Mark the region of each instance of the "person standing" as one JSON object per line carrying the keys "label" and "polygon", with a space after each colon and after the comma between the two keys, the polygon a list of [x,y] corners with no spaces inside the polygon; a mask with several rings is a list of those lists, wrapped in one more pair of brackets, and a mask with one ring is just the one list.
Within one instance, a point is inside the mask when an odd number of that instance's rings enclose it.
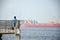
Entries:
{"label": "person standing", "polygon": [[14,28],[13,26],[12,28],[13,30],[16,25],[17,21],[16,16],[14,16],[13,23]]}

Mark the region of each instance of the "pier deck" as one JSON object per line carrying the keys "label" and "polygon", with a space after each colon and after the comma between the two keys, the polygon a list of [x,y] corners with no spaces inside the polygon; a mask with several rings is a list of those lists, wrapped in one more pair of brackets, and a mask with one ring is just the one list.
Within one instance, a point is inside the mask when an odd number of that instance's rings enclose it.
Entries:
{"label": "pier deck", "polygon": [[14,30],[12,30],[13,24],[11,20],[0,20],[0,34],[15,34],[16,36],[16,40],[20,40],[20,30],[19,32],[20,22],[18,20],[17,23],[16,27],[14,27]]}

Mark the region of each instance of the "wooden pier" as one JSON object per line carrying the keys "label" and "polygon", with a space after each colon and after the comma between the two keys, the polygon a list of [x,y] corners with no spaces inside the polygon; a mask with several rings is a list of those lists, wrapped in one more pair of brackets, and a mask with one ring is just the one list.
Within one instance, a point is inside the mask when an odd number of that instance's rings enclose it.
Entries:
{"label": "wooden pier", "polygon": [[0,34],[15,34],[16,36],[16,40],[20,40],[20,30],[19,29],[20,25],[20,21],[17,21],[16,27],[14,27],[14,30],[12,30],[13,24],[11,20],[0,20]]}

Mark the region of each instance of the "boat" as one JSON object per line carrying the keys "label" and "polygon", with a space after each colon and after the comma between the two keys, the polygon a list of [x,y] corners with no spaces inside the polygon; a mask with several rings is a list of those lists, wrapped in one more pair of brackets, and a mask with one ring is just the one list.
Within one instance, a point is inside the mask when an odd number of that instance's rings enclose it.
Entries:
{"label": "boat", "polygon": [[21,26],[24,27],[60,27],[60,21],[59,19],[58,21],[56,17],[51,18],[54,19],[45,23],[39,23],[38,21],[32,20],[34,21],[30,20],[26,20],[22,22],[21,21]]}
{"label": "boat", "polygon": [[42,23],[40,24],[21,24],[22,27],[60,27],[60,24],[53,24],[43,23],[45,24]]}

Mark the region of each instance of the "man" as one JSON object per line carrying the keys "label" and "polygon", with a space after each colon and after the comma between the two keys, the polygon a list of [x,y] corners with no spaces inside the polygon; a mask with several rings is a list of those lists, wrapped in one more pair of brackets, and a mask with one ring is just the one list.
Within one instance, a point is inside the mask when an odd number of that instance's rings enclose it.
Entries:
{"label": "man", "polygon": [[[14,28],[15,27],[17,22],[16,16],[14,16],[13,23]],[[13,28],[12,28],[13,30],[15,29]]]}

